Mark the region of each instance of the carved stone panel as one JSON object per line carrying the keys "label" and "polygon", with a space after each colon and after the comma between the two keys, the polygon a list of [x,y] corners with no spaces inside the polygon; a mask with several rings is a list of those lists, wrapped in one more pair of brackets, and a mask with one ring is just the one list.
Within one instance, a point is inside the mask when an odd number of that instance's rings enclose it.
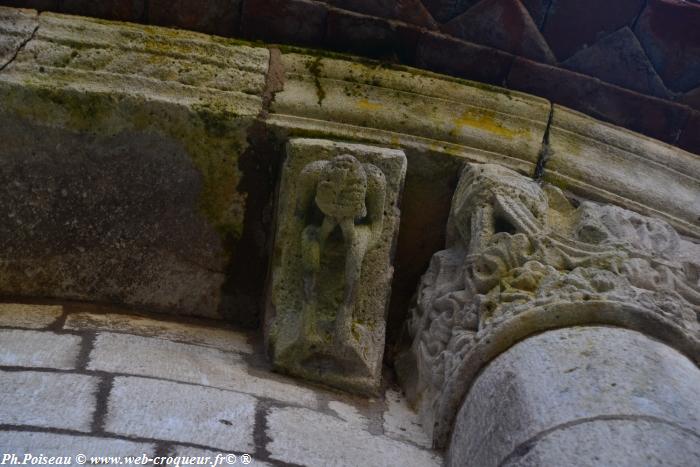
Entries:
{"label": "carved stone panel", "polygon": [[541,185],[502,166],[473,164],[465,169],[455,193],[447,229],[447,248],[435,254],[420,284],[408,326],[412,341],[410,348],[399,357],[396,365],[402,384],[422,415],[424,426],[433,436],[436,446],[444,445],[457,409],[477,373],[491,360],[518,341],[543,330],[582,324],[609,324],[637,330],[662,340],[700,362],[700,245],[684,239],[666,222],[614,206],[585,201],[572,204],[558,188]]}
{"label": "carved stone panel", "polygon": [[287,146],[287,158],[283,168],[278,200],[277,223],[265,327],[266,337],[273,363],[277,370],[351,391],[369,393],[377,389],[380,381],[385,331],[385,317],[393,269],[391,265],[394,244],[399,224],[399,201],[406,169],[406,159],[403,151],[312,139],[291,139]]}

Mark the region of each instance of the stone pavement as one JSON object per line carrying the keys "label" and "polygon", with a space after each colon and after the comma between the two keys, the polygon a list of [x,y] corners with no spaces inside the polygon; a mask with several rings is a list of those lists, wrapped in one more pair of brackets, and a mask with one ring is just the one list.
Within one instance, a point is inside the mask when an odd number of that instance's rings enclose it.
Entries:
{"label": "stone pavement", "polygon": [[443,462],[439,453],[434,452],[399,390],[388,386],[380,398],[368,399],[350,396],[271,373],[257,334],[239,332],[219,322],[132,314],[120,310],[83,304],[0,304],[0,462],[14,453],[21,463],[25,455],[70,456],[70,465],[81,465],[76,455],[95,456],[202,456],[235,454],[241,466],[243,453],[252,456],[252,465],[365,466],[437,466]]}

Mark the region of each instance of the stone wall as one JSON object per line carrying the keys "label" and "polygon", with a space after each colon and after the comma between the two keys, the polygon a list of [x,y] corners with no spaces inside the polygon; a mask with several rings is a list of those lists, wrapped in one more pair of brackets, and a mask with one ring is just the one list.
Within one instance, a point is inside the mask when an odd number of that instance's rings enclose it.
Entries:
{"label": "stone wall", "polygon": [[357,54],[410,65],[468,79],[495,84],[537,95],[603,120],[637,131],[696,153],[700,153],[700,82],[700,5],[684,0],[620,0],[613,3],[603,0],[583,2],[572,0],[469,0],[457,1],[433,0],[386,1],[286,0],[207,0],[164,2],[159,0],[101,1],[63,0],[0,0],[0,4],[187,29],[225,36],[314,47]]}
{"label": "stone wall", "polygon": [[270,253],[274,200],[285,145],[292,137],[312,137],[403,149],[407,164],[387,330],[390,342],[396,340],[411,297],[433,254],[444,246],[444,229],[453,192],[463,162],[496,163],[563,188],[572,194],[622,206],[664,219],[685,235],[699,237],[700,160],[689,152],[593,119],[534,96],[396,65],[304,50],[248,43],[185,31],[2,8],[2,46],[0,54],[0,117],[8,123],[0,128],[8,144],[0,148],[3,184],[0,208],[8,220],[0,228],[3,256],[0,294],[7,296],[41,296],[112,302],[175,313],[222,317],[250,326],[258,325]]}

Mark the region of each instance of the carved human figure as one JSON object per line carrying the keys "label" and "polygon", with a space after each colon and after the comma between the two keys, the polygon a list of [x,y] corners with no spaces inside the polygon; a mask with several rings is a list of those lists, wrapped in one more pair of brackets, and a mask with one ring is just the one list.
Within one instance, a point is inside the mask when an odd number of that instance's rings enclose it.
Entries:
{"label": "carved human figure", "polygon": [[331,246],[329,239],[333,233],[339,231],[345,248],[344,289],[343,300],[335,320],[335,336],[342,342],[350,338],[353,309],[363,261],[368,250],[375,246],[382,233],[386,185],[386,181],[383,172],[372,164],[362,164],[352,155],[340,155],[330,160],[316,161],[306,166],[301,174],[295,217],[302,223],[301,248],[303,270],[304,300],[302,327],[308,339],[318,334],[313,327],[316,321],[315,314],[318,303],[318,284],[321,271],[321,259],[328,248],[337,248],[337,242]]}

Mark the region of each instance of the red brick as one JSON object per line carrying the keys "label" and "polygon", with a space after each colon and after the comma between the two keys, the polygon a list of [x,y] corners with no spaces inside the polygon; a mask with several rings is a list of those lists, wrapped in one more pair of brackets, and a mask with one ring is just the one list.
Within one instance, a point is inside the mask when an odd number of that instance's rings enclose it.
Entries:
{"label": "red brick", "polygon": [[141,22],[144,18],[144,0],[60,0],[60,11],[64,13],[101,18],[103,19],[136,22]]}
{"label": "red brick", "polygon": [[151,24],[174,27],[223,36],[230,36],[235,34],[239,19],[242,0],[149,0],[148,18]]}
{"label": "red brick", "polygon": [[624,26],[632,24],[644,5],[645,0],[553,0],[548,14],[544,24],[543,34],[549,45],[559,60],[565,60],[586,45],[591,45],[603,36]]}
{"label": "red brick", "polygon": [[598,119],[612,123],[672,144],[676,142],[680,130],[685,124],[691,111],[688,107],[664,100],[644,95],[606,83],[592,77],[517,57],[506,80],[509,88],[540,96],[562,105],[582,112]]}
{"label": "red brick", "polygon": [[433,29],[437,28],[437,24],[420,0],[326,0],[327,3],[339,8],[378,17],[389,19],[393,19],[408,23]]}
{"label": "red brick", "polygon": [[648,6],[641,15],[635,29],[636,34],[659,74],[669,88],[675,91],[681,92],[688,91],[700,85],[700,5],[678,0],[650,0]]}
{"label": "red brick", "polygon": [[678,142],[678,146],[690,152],[700,155],[700,111],[693,111],[690,116],[686,125],[682,132]]}
{"label": "red brick", "polygon": [[416,51],[416,66],[459,77],[487,83],[501,85],[506,77],[514,56],[505,52],[492,48],[458,40],[444,35],[430,32],[424,32],[419,39]]}
{"label": "red brick", "polygon": [[444,32],[467,41],[496,48],[517,55],[526,57],[541,62],[554,63],[556,60],[529,13],[519,0],[483,0],[459,16],[453,19],[442,28]]}
{"label": "red brick", "polygon": [[302,45],[319,45],[324,37],[327,12],[327,7],[323,4],[300,0],[244,0],[243,4],[241,22],[241,33],[245,38]]}
{"label": "red brick", "polygon": [[561,65],[567,69],[599,78],[603,81],[642,93],[666,99],[670,98],[670,94],[639,43],[637,39],[627,26],[605,37],[592,46],[581,50]]}

